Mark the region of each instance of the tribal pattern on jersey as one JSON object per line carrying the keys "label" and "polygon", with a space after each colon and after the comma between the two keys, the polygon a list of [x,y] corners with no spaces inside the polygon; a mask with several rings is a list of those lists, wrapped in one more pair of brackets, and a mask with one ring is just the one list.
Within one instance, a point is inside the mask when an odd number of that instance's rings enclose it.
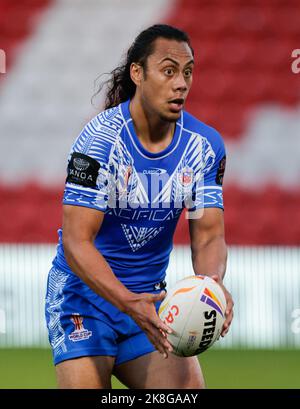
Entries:
{"label": "tribal pattern on jersey", "polygon": [[118,138],[115,144],[110,160],[110,167],[112,171],[110,175],[110,186],[111,186],[108,204],[110,208],[115,208],[120,201],[119,207],[127,207],[128,202],[134,207],[144,203],[149,203],[148,195],[138,174],[134,166],[134,160],[127,148],[124,142],[121,138]]}
{"label": "tribal pattern on jersey", "polygon": [[146,244],[152,239],[156,237],[164,228],[163,226],[158,228],[153,228],[155,227],[150,228],[142,227],[140,228],[129,226],[125,224],[121,224],[122,227],[125,235],[130,245],[133,252],[137,251],[138,250]]}
{"label": "tribal pattern on jersey", "polygon": [[[73,174],[68,176],[64,196],[64,204],[88,207],[99,210],[105,213],[102,225],[95,239],[95,246],[108,262],[116,276],[129,288],[141,290],[164,279],[172,246],[173,235],[182,210],[187,209],[187,218],[199,218],[202,214],[195,211],[208,207],[217,207],[223,209],[222,183],[225,165],[225,148],[221,137],[214,129],[206,125],[184,111],[176,124],[174,135],[170,145],[160,153],[153,153],[146,150],[136,134],[129,107],[130,101],[126,101],[118,106],[100,113],[86,125],[72,147],[69,160],[73,160],[74,166],[69,163],[68,170]],[[63,231],[59,230],[60,239],[55,263],[59,268],[72,273],[65,259],[62,241]],[[99,172],[94,184],[95,172]],[[73,167],[80,167],[77,173]]]}
{"label": "tribal pattern on jersey", "polygon": [[[204,175],[209,172],[215,161],[215,154],[210,144],[206,138],[196,134],[192,134],[189,140],[180,162],[174,172],[166,182],[163,188],[153,200],[152,203],[158,203],[163,202],[167,203],[174,202],[176,207],[182,207],[183,202],[187,208],[192,207],[192,204],[197,207],[204,203],[203,198]],[[196,186],[194,198],[192,196],[193,190],[192,186]]]}

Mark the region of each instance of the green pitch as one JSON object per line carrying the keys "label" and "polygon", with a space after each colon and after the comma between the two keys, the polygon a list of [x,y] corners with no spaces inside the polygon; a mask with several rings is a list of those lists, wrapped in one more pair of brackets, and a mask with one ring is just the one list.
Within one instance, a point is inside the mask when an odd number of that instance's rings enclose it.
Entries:
{"label": "green pitch", "polygon": [[[299,375],[300,361],[300,355],[299,350],[278,350],[274,351],[266,350],[219,350],[213,349],[206,352],[199,357],[208,388],[300,388],[300,379]],[[0,349],[0,388],[56,388],[54,369],[52,365],[50,351],[45,349]],[[125,388],[114,378],[113,383],[114,388]]]}

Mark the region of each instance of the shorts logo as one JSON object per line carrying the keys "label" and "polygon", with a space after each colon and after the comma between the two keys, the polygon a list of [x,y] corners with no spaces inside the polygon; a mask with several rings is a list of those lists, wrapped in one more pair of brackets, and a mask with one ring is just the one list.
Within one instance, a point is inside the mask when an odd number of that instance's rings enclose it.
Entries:
{"label": "shorts logo", "polygon": [[83,318],[80,314],[76,313],[73,313],[71,319],[71,320],[75,326],[75,330],[69,335],[69,339],[74,342],[76,342],[88,339],[92,336],[92,331],[90,331],[84,328],[83,323]]}

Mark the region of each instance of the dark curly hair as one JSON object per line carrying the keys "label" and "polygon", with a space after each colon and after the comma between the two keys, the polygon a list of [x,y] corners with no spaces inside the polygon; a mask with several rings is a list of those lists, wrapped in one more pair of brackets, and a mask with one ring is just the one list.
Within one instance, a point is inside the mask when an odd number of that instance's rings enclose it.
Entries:
{"label": "dark curly hair", "polygon": [[108,80],[101,83],[99,88],[95,96],[106,86],[105,109],[111,108],[133,97],[135,93],[136,87],[130,76],[130,67],[132,63],[139,63],[144,69],[146,73],[146,66],[147,58],[153,53],[154,45],[154,41],[158,38],[163,38],[188,43],[193,55],[195,54],[190,42],[189,36],[183,31],[170,25],[160,24],[156,24],[142,31],[136,38],[127,52],[125,61],[111,72]]}

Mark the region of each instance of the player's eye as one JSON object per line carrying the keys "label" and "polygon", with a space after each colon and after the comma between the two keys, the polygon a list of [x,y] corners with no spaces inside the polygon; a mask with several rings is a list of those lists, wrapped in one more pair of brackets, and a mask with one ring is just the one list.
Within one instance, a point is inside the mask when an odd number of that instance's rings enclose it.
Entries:
{"label": "player's eye", "polygon": [[192,69],[188,68],[190,69],[186,69],[184,72],[184,76],[187,78],[191,77],[192,73]]}
{"label": "player's eye", "polygon": [[174,73],[175,72],[173,68],[166,68],[164,71],[164,73],[168,76],[172,76]]}

